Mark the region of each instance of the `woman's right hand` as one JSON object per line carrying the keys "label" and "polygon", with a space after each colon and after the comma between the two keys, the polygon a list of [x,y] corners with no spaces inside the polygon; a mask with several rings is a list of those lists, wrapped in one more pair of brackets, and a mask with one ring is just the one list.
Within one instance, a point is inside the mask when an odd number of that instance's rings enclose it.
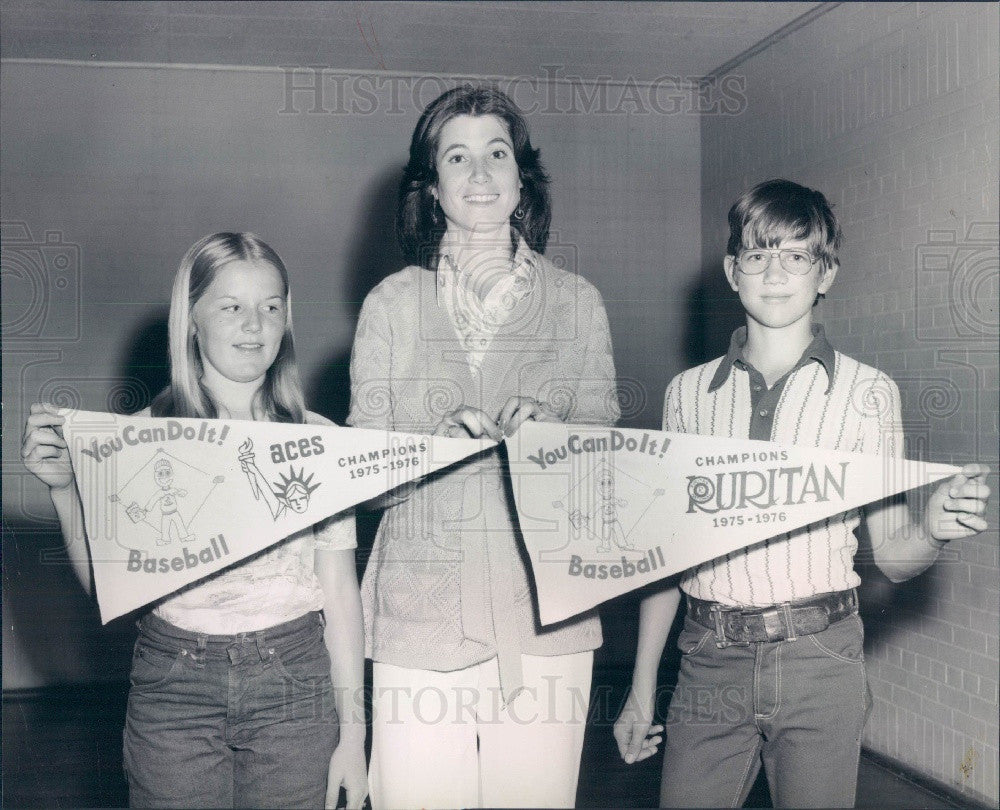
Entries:
{"label": "woman's right hand", "polygon": [[504,438],[499,426],[481,410],[467,406],[462,406],[445,416],[435,429],[432,435],[456,438],[481,438],[484,434],[495,441],[499,442]]}
{"label": "woman's right hand", "polygon": [[74,478],[67,445],[61,434],[60,428],[65,422],[65,417],[59,414],[55,407],[46,403],[36,403],[31,406],[25,429],[22,445],[21,454],[27,469],[53,490],[64,490],[73,483]]}

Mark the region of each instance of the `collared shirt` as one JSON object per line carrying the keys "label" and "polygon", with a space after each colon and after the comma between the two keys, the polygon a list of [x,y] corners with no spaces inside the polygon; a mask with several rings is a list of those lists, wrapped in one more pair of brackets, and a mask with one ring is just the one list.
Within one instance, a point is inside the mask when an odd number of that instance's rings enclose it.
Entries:
{"label": "collared shirt", "polygon": [[[765,440],[781,443],[890,456],[902,455],[900,401],[897,386],[883,373],[832,349],[820,327],[815,327],[812,341],[790,372],[768,389],[761,374],[742,356],[746,340],[745,328],[735,331],[727,355],[684,372],[672,380],[665,394],[663,430]],[[853,509],[689,569],[682,577],[681,588],[694,597],[723,604],[764,606],[858,586],[860,579],[852,567],[858,543],[854,533],[860,522],[860,509]]]}
{"label": "collared shirt", "polygon": [[[441,256],[437,271],[437,302],[445,308],[461,344],[466,351],[469,365],[473,372],[477,372],[495,336],[509,320],[519,304],[535,288],[538,273],[531,253],[523,239],[519,239],[517,250],[509,265],[503,261],[503,266],[459,269],[451,254],[446,253]],[[482,297],[475,286],[491,283],[489,290]]]}
{"label": "collared shirt", "polygon": [[835,351],[826,338],[822,324],[812,324],[812,340],[793,368],[769,388],[761,373],[746,360],[743,353],[747,339],[747,327],[741,327],[734,331],[729,347],[709,385],[708,392],[713,393],[725,383],[735,365],[747,372],[749,378],[751,397],[751,416],[749,434],[750,439],[769,441],[771,437],[775,411],[787,381],[791,375],[813,361],[820,363],[826,373],[827,385],[825,393],[829,394],[835,370]]}

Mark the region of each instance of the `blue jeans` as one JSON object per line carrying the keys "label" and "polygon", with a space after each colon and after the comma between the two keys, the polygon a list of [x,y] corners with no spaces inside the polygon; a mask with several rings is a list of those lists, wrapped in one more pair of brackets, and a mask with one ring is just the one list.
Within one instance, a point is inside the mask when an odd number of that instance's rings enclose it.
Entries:
{"label": "blue jeans", "polygon": [[660,807],[741,807],[763,763],[775,807],[854,807],[860,740],[870,705],[863,655],[863,626],[856,612],[813,635],[800,636],[794,641],[759,642],[744,646],[717,647],[715,631],[686,618],[678,643],[683,654],[677,686],[668,713]]}
{"label": "blue jeans", "polygon": [[329,761],[338,741],[339,729],[333,698],[329,656],[323,640],[323,616],[315,612],[268,629],[229,636],[206,635],[185,631],[149,613],[141,619],[134,654],[124,736],[124,758],[132,807],[208,808],[227,807],[323,807]]}

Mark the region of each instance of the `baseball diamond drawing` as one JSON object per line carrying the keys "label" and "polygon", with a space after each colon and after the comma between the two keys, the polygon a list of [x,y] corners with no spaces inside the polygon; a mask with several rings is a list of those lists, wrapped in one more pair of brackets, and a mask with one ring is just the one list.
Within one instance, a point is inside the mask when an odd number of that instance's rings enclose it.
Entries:
{"label": "baseball diamond drawing", "polygon": [[[119,489],[109,496],[109,501],[120,505],[132,524],[146,526],[150,531],[143,533],[143,540],[148,537],[150,549],[180,543],[187,544],[199,539],[191,528],[217,485],[225,481],[222,475],[215,476],[169,453],[162,448],[158,448],[153,456]],[[132,548],[118,541],[123,547]]]}
{"label": "baseball diamond drawing", "polygon": [[[603,456],[584,457],[589,466],[574,467],[573,474],[575,481],[569,488],[563,501],[554,501],[552,506],[566,512],[571,523],[573,540],[582,541],[587,538],[594,543],[597,554],[619,550],[641,552],[628,539],[657,498],[664,494],[664,489],[653,487],[616,467],[610,459],[610,453]],[[626,514],[624,525],[620,514]]]}

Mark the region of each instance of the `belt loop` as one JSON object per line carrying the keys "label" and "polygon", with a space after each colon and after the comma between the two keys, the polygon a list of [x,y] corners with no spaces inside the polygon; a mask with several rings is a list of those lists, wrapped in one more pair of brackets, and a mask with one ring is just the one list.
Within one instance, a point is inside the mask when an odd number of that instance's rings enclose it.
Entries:
{"label": "belt loop", "polygon": [[194,662],[200,666],[204,664],[207,647],[207,635],[203,634],[198,634],[196,638],[196,649],[191,651],[191,657]]}
{"label": "belt loop", "polygon": [[265,644],[265,635],[263,631],[256,631],[254,635],[255,643],[260,660],[263,662],[267,661],[269,656]]}
{"label": "belt loop", "polygon": [[714,619],[716,640],[716,648],[723,649],[730,646],[730,642],[726,638],[723,619],[722,618],[722,606],[718,604],[711,604],[710,611]]}
{"label": "belt loop", "polygon": [[796,641],[798,637],[795,632],[794,623],[791,606],[789,602],[785,601],[780,605],[785,627],[785,640],[790,641]]}

